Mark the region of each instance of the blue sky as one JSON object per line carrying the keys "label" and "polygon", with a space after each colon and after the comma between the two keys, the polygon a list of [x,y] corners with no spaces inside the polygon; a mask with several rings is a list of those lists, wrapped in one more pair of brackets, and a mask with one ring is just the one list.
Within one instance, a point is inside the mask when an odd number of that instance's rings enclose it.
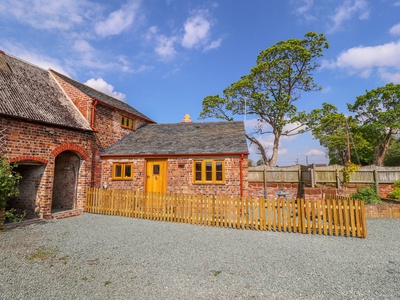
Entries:
{"label": "blue sky", "polygon": [[[400,83],[400,0],[229,0],[124,0],[120,1],[70,0],[0,0],[0,49],[44,68],[52,68],[114,96],[121,98],[140,111],[159,123],[180,122],[188,112],[196,122],[199,115],[203,98],[209,95],[218,94],[229,85],[248,73],[254,65],[259,52],[279,41],[291,38],[301,38],[309,31],[326,34],[330,46],[321,61],[322,66],[314,75],[315,81],[324,88],[322,92],[305,93],[297,103],[299,109],[308,111],[321,106],[324,101],[335,104],[341,112],[348,114],[346,103],[354,103],[355,99],[367,91],[391,82]],[[278,165],[291,165],[297,163],[327,163],[324,150],[309,133],[295,138],[282,139]],[[263,136],[266,147],[273,141],[270,136]],[[250,130],[254,121],[249,120],[247,125]]]}

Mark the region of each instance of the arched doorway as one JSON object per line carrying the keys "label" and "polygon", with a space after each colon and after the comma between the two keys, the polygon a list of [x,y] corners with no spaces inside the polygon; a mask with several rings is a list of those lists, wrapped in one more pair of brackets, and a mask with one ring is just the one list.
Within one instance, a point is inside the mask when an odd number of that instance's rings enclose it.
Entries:
{"label": "arched doorway", "polygon": [[64,151],[57,156],[55,160],[54,177],[53,185],[52,204],[52,213],[67,210],[73,210],[76,206],[78,176],[81,163],[80,157],[75,153],[71,151]]}
{"label": "arched doorway", "polygon": [[14,170],[19,173],[22,177],[20,181],[19,188],[20,193],[18,197],[10,199],[7,203],[6,210],[15,209],[15,214],[22,214],[25,210],[26,214],[24,219],[40,218],[40,202],[39,191],[41,182],[46,166],[45,164],[40,162],[34,161],[20,161],[18,165]]}

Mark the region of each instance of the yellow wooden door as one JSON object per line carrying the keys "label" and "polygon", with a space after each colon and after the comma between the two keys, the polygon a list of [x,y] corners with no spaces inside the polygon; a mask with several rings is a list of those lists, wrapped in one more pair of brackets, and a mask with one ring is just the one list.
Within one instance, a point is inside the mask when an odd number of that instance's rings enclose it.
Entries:
{"label": "yellow wooden door", "polygon": [[150,159],[152,160],[147,160],[146,175],[147,176],[146,181],[146,192],[155,192],[166,193],[166,186],[167,164],[167,160],[163,159]]}

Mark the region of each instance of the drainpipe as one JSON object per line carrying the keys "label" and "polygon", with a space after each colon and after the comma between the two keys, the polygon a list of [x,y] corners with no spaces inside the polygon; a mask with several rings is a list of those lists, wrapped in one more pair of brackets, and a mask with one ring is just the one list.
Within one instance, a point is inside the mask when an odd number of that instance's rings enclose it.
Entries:
{"label": "drainpipe", "polygon": [[243,164],[244,154],[241,154],[240,161],[240,197],[243,197],[244,192],[243,191]]}
{"label": "drainpipe", "polygon": [[96,129],[94,125],[96,124],[94,124],[95,122],[95,107],[97,106],[98,102],[98,100],[94,100],[92,104],[91,120],[91,128],[96,131]]}

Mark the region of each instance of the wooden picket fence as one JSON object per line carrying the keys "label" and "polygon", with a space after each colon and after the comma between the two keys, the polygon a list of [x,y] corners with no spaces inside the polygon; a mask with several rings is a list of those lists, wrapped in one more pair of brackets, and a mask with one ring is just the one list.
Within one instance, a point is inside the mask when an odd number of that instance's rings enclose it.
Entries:
{"label": "wooden picket fence", "polygon": [[364,205],[363,201],[351,199],[327,199],[315,200],[293,199],[273,199],[238,197],[218,195],[203,195],[147,193],[139,191],[110,189],[87,188],[85,211],[91,213],[147,219],[201,225],[242,229],[265,230],[300,233],[332,235],[339,236],[349,236],[365,238],[367,234]]}

